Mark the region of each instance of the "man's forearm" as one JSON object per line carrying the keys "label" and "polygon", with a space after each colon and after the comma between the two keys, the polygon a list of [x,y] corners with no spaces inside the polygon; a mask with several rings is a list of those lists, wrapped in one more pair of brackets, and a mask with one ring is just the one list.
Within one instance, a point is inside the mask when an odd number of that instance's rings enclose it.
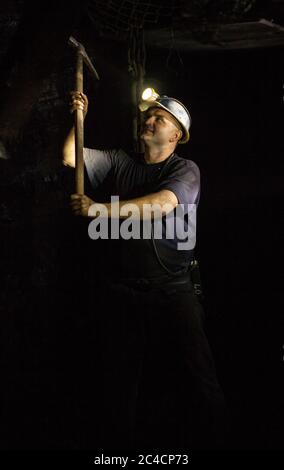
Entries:
{"label": "man's forearm", "polygon": [[119,200],[119,198],[112,198],[112,203],[94,203],[89,209],[89,217],[95,217],[100,215],[104,217],[125,219],[129,217],[129,213],[133,218],[142,219],[151,219],[154,215],[159,216],[165,215],[171,211],[176,207],[178,202],[176,197],[172,191],[166,190],[162,190],[156,193],[153,193],[137,198],[126,200]]}
{"label": "man's forearm", "polygon": [[75,128],[73,127],[68,134],[63,145],[63,164],[70,167],[75,168]]}
{"label": "man's forearm", "polygon": [[[70,167],[75,168],[76,162],[75,139],[75,128],[73,127],[68,134],[63,145],[63,164]],[[83,111],[83,119],[85,120],[87,114],[88,108],[88,99],[86,95],[77,91],[71,91],[71,97],[70,108],[71,114],[77,110]]]}

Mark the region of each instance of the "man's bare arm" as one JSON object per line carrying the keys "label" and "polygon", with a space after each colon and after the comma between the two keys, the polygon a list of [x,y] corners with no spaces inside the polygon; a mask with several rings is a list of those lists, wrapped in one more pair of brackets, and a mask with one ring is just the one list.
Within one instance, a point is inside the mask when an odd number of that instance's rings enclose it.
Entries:
{"label": "man's bare arm", "polygon": [[[63,147],[63,164],[70,167],[75,168],[75,128],[73,127],[68,134],[64,142]],[[75,110],[79,109],[83,110],[83,116],[85,120],[88,109],[88,100],[87,96],[78,92],[71,92],[70,107],[70,111],[72,114]]]}
{"label": "man's bare arm", "polygon": [[69,166],[70,167],[75,168],[75,128],[73,127],[70,131],[65,140],[63,146],[63,158],[62,162],[65,166]]}
{"label": "man's bare arm", "polygon": [[153,210],[156,214],[165,215],[174,209],[178,205],[178,200],[175,194],[169,190],[162,190],[158,192],[153,193],[137,198],[126,200],[117,200],[110,203],[96,203],[86,196],[83,196],[76,194],[71,195],[71,207],[75,215],[79,215],[92,218],[96,217],[102,213],[102,207],[109,218],[128,218],[130,213],[132,217],[140,219],[148,219],[153,217]]}
{"label": "man's bare arm", "polygon": [[[138,218],[151,218],[153,214],[153,210],[161,211],[161,215],[165,215],[172,210],[177,206],[178,202],[177,198],[173,192],[169,190],[162,190],[158,192],[153,193],[137,198],[127,200],[117,201],[110,203],[105,204],[107,208],[108,212],[108,217],[111,217],[113,213],[119,214],[119,218],[126,218],[129,216],[129,212],[132,212],[132,215],[135,219],[136,213]],[[131,206],[135,206],[135,210],[133,213]]]}

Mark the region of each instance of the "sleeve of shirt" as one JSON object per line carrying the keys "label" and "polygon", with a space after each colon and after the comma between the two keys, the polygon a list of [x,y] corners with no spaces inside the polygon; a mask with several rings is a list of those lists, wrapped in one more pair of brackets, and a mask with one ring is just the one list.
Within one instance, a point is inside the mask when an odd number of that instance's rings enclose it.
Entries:
{"label": "sleeve of shirt", "polygon": [[83,148],[83,155],[86,169],[91,185],[95,189],[103,182],[109,173],[115,165],[117,152],[116,150],[100,150],[87,148]]}
{"label": "sleeve of shirt", "polygon": [[193,161],[187,160],[183,160],[181,163],[173,167],[172,169],[165,177],[161,182],[159,186],[159,190],[166,189],[172,191],[176,195],[179,204],[198,204],[199,200],[200,186],[200,172],[198,167]]}

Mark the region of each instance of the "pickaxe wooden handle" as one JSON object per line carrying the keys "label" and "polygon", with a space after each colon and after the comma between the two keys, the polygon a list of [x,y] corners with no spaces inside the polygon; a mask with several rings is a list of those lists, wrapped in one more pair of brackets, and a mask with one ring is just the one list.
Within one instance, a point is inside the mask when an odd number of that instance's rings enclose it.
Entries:
{"label": "pickaxe wooden handle", "polygon": [[[84,163],[83,158],[84,136],[84,125],[83,110],[75,110],[75,153],[76,157],[75,176],[76,193],[83,195],[84,193]],[[69,39],[69,44],[75,48],[77,53],[76,70],[76,91],[83,93],[83,63],[85,63],[96,80],[99,80],[99,77],[90,59],[87,54],[83,45],[77,41],[71,36]]]}

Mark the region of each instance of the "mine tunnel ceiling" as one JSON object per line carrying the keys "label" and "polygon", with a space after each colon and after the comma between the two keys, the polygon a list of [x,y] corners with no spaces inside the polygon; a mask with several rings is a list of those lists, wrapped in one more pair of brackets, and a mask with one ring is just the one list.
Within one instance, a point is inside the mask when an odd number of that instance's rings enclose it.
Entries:
{"label": "mine tunnel ceiling", "polygon": [[196,50],[245,49],[266,47],[279,46],[284,45],[284,28],[264,19],[254,22],[250,22],[216,25],[207,25],[206,30],[193,32],[189,30],[174,30],[170,35],[168,30],[164,29],[152,31],[147,31],[145,35],[145,42],[159,48],[170,48],[174,39],[174,46],[181,50]]}
{"label": "mine tunnel ceiling", "polygon": [[183,0],[121,0],[88,0],[86,8],[87,14],[100,36],[120,40],[127,39],[130,28],[144,28],[146,44],[158,48],[170,48],[174,44],[175,48],[183,50],[198,50],[247,49],[263,47],[272,47],[284,45],[284,0]]}
{"label": "mine tunnel ceiling", "polygon": [[[158,48],[170,48],[174,39],[174,46],[182,50],[208,50],[269,47],[284,45],[284,0],[87,0],[78,5],[78,12],[84,10],[86,19],[83,27],[95,32],[99,37],[120,41],[128,40],[129,32],[132,28],[144,28],[146,44]],[[8,44],[24,15],[28,16],[32,11],[28,1],[21,0],[6,0],[0,4],[0,29],[2,49]],[[66,9],[69,2],[58,3],[51,0],[50,5],[50,11],[54,10],[51,14],[56,15],[59,10]],[[51,22],[50,31],[54,27]]]}

